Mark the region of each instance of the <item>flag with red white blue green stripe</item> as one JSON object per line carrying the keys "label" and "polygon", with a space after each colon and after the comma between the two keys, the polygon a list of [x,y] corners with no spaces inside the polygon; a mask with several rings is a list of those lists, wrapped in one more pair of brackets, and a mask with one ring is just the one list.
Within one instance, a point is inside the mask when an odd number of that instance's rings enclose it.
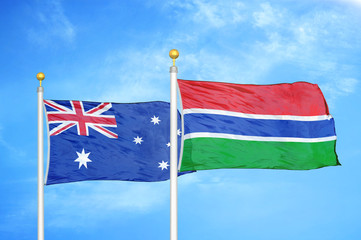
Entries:
{"label": "flag with red white blue green stripe", "polygon": [[183,149],[183,156],[181,162],[180,171],[226,168],[253,168],[302,170],[319,168],[329,166],[340,165],[335,151],[336,137],[334,119],[329,113],[327,104],[321,91],[317,85],[305,82],[299,82],[291,84],[257,85],[249,85],[215,82],[178,80],[182,103],[184,124]]}

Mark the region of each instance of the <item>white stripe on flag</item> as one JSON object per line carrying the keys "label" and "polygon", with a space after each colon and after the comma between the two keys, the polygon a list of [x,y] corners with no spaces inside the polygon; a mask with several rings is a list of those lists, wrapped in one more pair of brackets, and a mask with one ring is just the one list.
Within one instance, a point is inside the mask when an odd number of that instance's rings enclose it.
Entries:
{"label": "white stripe on flag", "polygon": [[316,138],[305,138],[283,137],[271,137],[249,136],[241,135],[227,134],[219,133],[202,132],[198,132],[194,133],[184,134],[184,140],[188,139],[197,138],[221,138],[238,140],[253,141],[262,141],[283,142],[302,142],[306,143],[321,142],[332,141],[337,139],[337,137],[335,136]]}
{"label": "white stripe on flag", "polygon": [[206,109],[193,108],[189,109],[184,109],[183,112],[184,115],[187,114],[197,113],[210,114],[224,115],[229,116],[246,118],[255,119],[277,120],[286,120],[305,121],[316,121],[325,120],[329,120],[333,117],[330,115],[306,116],[283,115],[272,115],[252,114],[248,114],[244,113],[236,112],[222,110]]}

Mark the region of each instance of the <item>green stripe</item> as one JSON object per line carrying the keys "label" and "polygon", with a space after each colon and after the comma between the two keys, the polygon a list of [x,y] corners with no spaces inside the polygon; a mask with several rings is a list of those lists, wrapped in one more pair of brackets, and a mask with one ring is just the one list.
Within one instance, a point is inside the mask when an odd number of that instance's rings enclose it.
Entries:
{"label": "green stripe", "polygon": [[251,141],[237,140],[218,138],[192,138],[184,141],[183,157],[180,171],[201,170],[227,168],[249,168],[272,169],[306,170],[319,168],[327,166],[333,166],[340,165],[335,150],[335,145],[336,141],[319,142],[315,143],[283,142],[269,142]]}

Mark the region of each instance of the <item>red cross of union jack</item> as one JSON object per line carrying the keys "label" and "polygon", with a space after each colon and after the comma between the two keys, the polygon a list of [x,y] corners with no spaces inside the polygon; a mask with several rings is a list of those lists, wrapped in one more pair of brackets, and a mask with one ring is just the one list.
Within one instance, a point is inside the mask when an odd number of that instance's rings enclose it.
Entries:
{"label": "red cross of union jack", "polygon": [[48,123],[59,123],[61,124],[54,128],[49,132],[50,136],[54,136],[59,134],[65,131],[74,126],[78,127],[77,128],[78,135],[89,136],[89,127],[106,136],[110,138],[118,138],[117,134],[110,131],[103,127],[117,127],[116,121],[114,115],[100,115],[107,111],[112,107],[111,103],[101,103],[97,106],[87,111],[84,110],[83,103],[80,101],[70,101],[72,107],[71,109],[55,102],[50,100],[44,100],[44,103],[57,111],[48,111],[47,113]]}

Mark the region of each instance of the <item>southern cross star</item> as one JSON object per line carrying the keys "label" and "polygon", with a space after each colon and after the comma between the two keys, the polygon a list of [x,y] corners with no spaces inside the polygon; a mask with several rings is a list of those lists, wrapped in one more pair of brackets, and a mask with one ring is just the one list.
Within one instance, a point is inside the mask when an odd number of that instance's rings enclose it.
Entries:
{"label": "southern cross star", "polygon": [[160,170],[169,169],[167,167],[171,165],[168,165],[168,162],[164,162],[163,159],[161,163],[159,161],[159,166],[157,167],[162,169]]}
{"label": "southern cross star", "polygon": [[78,156],[78,158],[73,162],[79,162],[79,170],[84,164],[85,168],[87,168],[87,164],[88,162],[92,162],[88,157],[90,153],[89,151],[89,153],[85,153],[84,148],[83,149],[81,153],[76,152]]}
{"label": "southern cross star", "polygon": [[141,144],[143,142],[142,137],[136,136],[138,137],[134,138],[133,142],[135,142],[135,144]]}
{"label": "southern cross star", "polygon": [[158,126],[160,121],[161,121],[158,116],[157,118],[155,115],[151,118],[151,122],[155,124],[154,125],[158,124]]}

